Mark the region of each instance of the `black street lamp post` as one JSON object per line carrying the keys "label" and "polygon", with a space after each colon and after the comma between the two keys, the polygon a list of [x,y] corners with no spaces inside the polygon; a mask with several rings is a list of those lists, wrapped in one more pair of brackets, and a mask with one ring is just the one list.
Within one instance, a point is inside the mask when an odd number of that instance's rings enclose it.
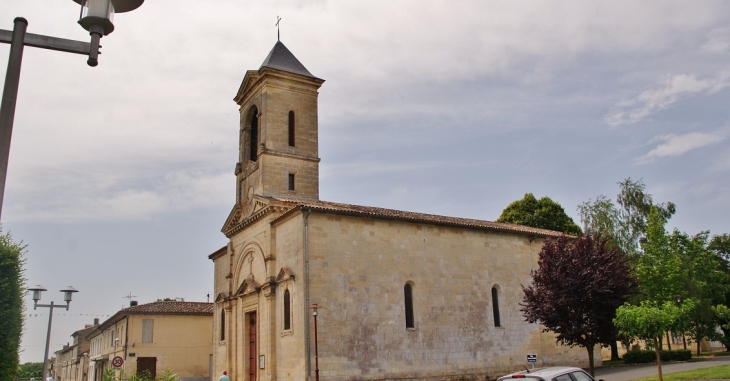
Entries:
{"label": "black street lamp post", "polygon": [[54,308],[64,308],[68,310],[72,298],[72,294],[78,292],[74,287],[68,286],[60,291],[64,293],[64,300],[67,305],[57,305],[52,301],[48,304],[38,304],[38,302],[41,298],[41,292],[46,290],[43,286],[37,285],[28,289],[29,291],[33,291],[34,311],[38,307],[45,307],[50,309],[49,313],[49,317],[45,350],[42,374],[42,380],[46,381],[47,374],[48,360],[52,321],[53,311]]}
{"label": "black street lamp post", "polygon": [[[678,294],[674,296],[676,297],[675,298],[678,306],[679,307],[681,308],[682,304],[682,296]],[[687,350],[687,346],[685,332],[683,331],[681,332],[682,336],[683,344],[683,349]]]}
{"label": "black street lamp post", "polygon": [[318,310],[318,306],[316,303],[312,305],[314,320],[314,325],[315,347],[315,381],[319,381],[318,355],[318,350],[317,327],[317,320]]}

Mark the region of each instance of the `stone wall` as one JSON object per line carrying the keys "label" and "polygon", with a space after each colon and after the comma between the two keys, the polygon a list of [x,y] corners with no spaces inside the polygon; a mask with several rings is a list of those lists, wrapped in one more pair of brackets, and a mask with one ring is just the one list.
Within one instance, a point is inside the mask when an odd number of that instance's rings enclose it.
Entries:
{"label": "stone wall", "polygon": [[[322,378],[330,380],[423,378],[428,379],[448,379],[464,377],[489,378],[524,367],[527,353],[538,353],[538,365],[588,365],[587,352],[582,348],[570,348],[556,345],[554,335],[541,333],[541,326],[524,322],[518,304],[522,298],[521,285],[530,284],[530,271],[537,267],[537,255],[543,243],[542,238],[531,241],[527,236],[395,221],[316,213],[310,216],[310,262],[311,302],[319,304],[319,361]],[[415,321],[415,328],[405,328],[404,287],[406,283],[412,284]],[[498,291],[500,326],[495,328],[491,291],[494,286]],[[600,351],[595,360],[600,364]]]}

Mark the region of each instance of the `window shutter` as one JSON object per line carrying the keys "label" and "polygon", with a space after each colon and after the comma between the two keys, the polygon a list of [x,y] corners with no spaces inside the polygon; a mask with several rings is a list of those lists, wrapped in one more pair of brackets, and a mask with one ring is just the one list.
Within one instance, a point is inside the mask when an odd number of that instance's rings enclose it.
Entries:
{"label": "window shutter", "polygon": [[153,343],[153,330],[154,320],[152,319],[143,319],[142,343]]}

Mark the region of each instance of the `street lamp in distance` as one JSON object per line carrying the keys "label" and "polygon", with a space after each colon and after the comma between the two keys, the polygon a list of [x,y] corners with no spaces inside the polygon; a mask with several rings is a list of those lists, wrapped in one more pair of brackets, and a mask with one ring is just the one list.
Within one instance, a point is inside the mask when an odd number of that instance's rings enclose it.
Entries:
{"label": "street lamp in distance", "polygon": [[38,302],[41,298],[41,293],[48,290],[39,284],[34,286],[27,289],[33,292],[34,310],[38,307],[45,307],[50,309],[45,350],[42,373],[42,380],[46,380],[47,376],[47,371],[49,350],[51,330],[53,311],[54,308],[65,308],[67,311],[72,300],[72,294],[78,292],[74,287],[68,286],[60,291],[64,293],[64,297],[65,305],[57,305],[52,301],[48,304],[38,304]]}
{"label": "street lamp in distance", "polygon": [[315,303],[311,305],[312,312],[314,319],[314,326],[315,346],[315,381],[319,381],[318,355],[318,350],[317,327],[318,305],[318,304]]}

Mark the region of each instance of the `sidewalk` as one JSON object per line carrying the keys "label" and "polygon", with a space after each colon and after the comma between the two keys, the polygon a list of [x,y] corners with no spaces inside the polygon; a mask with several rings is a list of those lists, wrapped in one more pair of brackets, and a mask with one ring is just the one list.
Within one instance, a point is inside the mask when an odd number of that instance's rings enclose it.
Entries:
{"label": "sidewalk", "polygon": [[[657,368],[656,364],[651,364],[647,365],[624,365],[601,367],[595,368],[595,378],[607,381],[627,381],[639,378],[648,377],[657,375]],[[662,365],[662,373],[666,374],[691,370],[718,366],[730,364],[730,356],[724,356],[708,359],[707,361],[671,363]],[[730,380],[730,374],[725,378]]]}

